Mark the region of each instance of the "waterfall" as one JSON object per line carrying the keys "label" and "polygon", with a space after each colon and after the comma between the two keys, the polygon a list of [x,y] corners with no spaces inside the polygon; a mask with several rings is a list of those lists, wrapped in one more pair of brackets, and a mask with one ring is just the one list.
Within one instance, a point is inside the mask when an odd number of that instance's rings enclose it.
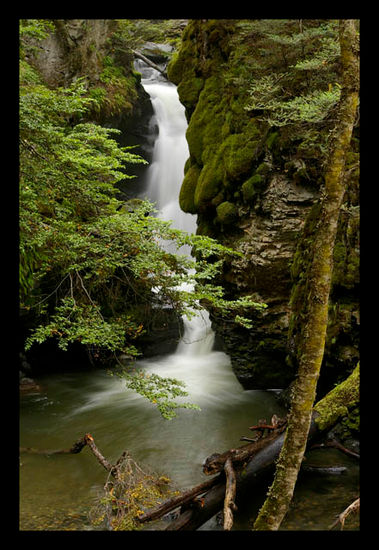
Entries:
{"label": "waterfall", "polygon": [[[184,164],[189,156],[189,152],[185,134],[187,126],[184,106],[180,103],[176,88],[173,84],[166,81],[157,81],[157,72],[149,68],[147,72],[148,76],[142,79],[142,83],[152,102],[155,121],[160,131],[154,145],[152,161],[147,173],[147,187],[146,191],[148,198],[156,204],[160,218],[171,221],[173,227],[191,233],[196,231],[196,216],[182,211],[179,205],[179,196],[181,185],[184,175]],[[176,354],[190,356],[202,356],[212,351],[214,340],[214,334],[211,328],[208,311],[203,310],[190,319],[183,317],[184,333],[177,347]],[[180,252],[190,253],[189,247],[183,247]],[[186,285],[186,290],[191,290],[190,285]],[[140,61],[139,70],[142,68]]]}
{"label": "waterfall", "polygon": [[[175,85],[164,80],[158,72],[148,67],[142,62],[137,61],[137,68],[142,74],[142,85],[151,98],[154,112],[153,124],[158,126],[158,136],[155,142],[151,164],[147,171],[146,193],[149,200],[156,203],[159,218],[171,220],[173,227],[193,234],[196,230],[196,216],[182,211],[179,205],[179,195],[184,173],[184,165],[189,155],[185,134],[187,126],[184,106],[180,103]],[[242,388],[232,372],[229,357],[221,351],[213,351],[215,337],[207,310],[200,310],[190,319],[183,317],[184,332],[173,355],[140,362],[150,371],[154,371],[163,376],[175,377],[185,382],[188,391],[198,400],[206,396],[207,401],[212,401],[212,394],[218,402],[222,395],[235,391],[239,396]],[[189,247],[182,247],[187,248],[186,253],[190,253]]]}

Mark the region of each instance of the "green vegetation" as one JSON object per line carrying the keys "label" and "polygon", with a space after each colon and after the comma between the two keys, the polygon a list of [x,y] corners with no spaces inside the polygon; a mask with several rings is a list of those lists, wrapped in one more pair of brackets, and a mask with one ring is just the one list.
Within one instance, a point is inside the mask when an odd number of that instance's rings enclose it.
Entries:
{"label": "green vegetation", "polygon": [[[154,216],[154,206],[146,201],[131,201],[130,208],[120,200],[117,185],[129,179],[127,168],[129,164],[146,162],[127,147],[120,147],[114,137],[119,131],[88,122],[89,114],[99,107],[99,90],[90,92],[83,79],[76,79],[70,87],[53,89],[44,85],[36,72],[21,54],[20,89],[20,301],[22,318],[31,329],[25,345],[25,350],[52,338],[62,350],[67,350],[70,344],[78,342],[85,346],[92,357],[106,359],[122,353],[132,359],[138,355],[138,339],[157,306],[168,305],[176,310],[178,315],[193,315],[193,311],[200,308],[199,301],[211,303],[220,308],[235,307],[239,323],[243,322],[242,312],[255,304],[247,300],[229,305],[223,298],[223,289],[211,283],[222,268],[223,259],[234,252],[204,236],[191,236],[171,228],[169,223]],[[176,381],[170,381],[169,386],[157,378],[133,379],[126,374],[128,384],[156,404],[166,418],[172,418],[173,401],[169,399],[170,391],[174,398],[185,394]],[[106,84],[123,85],[122,71],[115,66],[112,58],[105,58],[100,80]],[[185,244],[192,246],[197,259],[195,272],[195,259],[166,252],[161,243],[170,240],[178,249]],[[192,283],[194,290],[183,290],[182,282]]]}
{"label": "green vegetation", "polygon": [[338,418],[346,416],[345,423],[349,426],[349,413],[354,411],[355,416],[354,423],[351,417],[352,426],[356,428],[359,424],[359,416],[357,420],[357,404],[359,403],[360,389],[360,366],[359,363],[348,378],[337,386],[324,398],[317,403],[315,410],[318,414],[315,420],[320,430],[324,430],[333,426]]}
{"label": "green vegetation", "polygon": [[215,209],[222,200],[252,206],[264,189],[264,185],[246,184],[262,161],[265,152],[269,153],[279,165],[286,154],[301,158],[305,161],[301,173],[297,170],[296,177],[306,183],[319,184],[319,166],[325,159],[334,112],[340,96],[338,69],[339,45],[336,20],[284,20],[224,20],[190,21],[183,34],[180,49],[172,58],[168,68],[169,77],[178,85],[178,94],[186,108],[189,121],[187,136],[193,166],[197,166],[184,181],[182,208],[186,211],[199,213],[201,227],[208,227],[203,218],[214,221],[217,216]]}

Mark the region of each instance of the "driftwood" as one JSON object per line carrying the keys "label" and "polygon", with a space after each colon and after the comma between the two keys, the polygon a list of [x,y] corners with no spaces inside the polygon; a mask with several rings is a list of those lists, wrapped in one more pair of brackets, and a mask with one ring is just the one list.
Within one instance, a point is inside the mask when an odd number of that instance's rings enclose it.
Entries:
{"label": "driftwood", "polygon": [[[196,529],[198,525],[193,526],[194,517],[205,515],[201,512],[205,509],[206,518],[199,525],[216,513],[223,503],[224,515],[224,530],[231,530],[233,523],[233,512],[237,510],[236,500],[237,486],[241,471],[252,458],[279,438],[286,427],[286,419],[279,419],[274,415],[270,425],[264,419],[258,424],[258,428],[253,427],[249,429],[269,430],[269,435],[263,437],[263,430],[255,440],[250,439],[250,444],[235,449],[231,449],[221,454],[216,453],[207,458],[203,465],[203,472],[207,475],[219,474],[210,480],[184,492],[180,495],[170,499],[139,517],[138,521],[142,523],[159,518],[180,506],[182,511],[179,516],[167,526],[166,530],[181,530]],[[245,470],[242,475],[246,475]]]}
{"label": "driftwood", "polygon": [[329,531],[335,527],[339,524],[341,525],[340,529],[343,530],[345,521],[348,516],[353,512],[357,512],[360,508],[360,498],[357,498],[354,502],[349,505],[338,517],[336,521],[329,527]]}
{"label": "driftwood", "polygon": [[83,437],[76,441],[71,448],[53,451],[45,450],[41,450],[25,447],[20,447],[20,452],[27,452],[33,454],[55,455],[58,454],[78,454],[86,446],[88,446],[100,464],[117,480],[118,474],[118,465],[124,457],[125,453],[122,454],[115,465],[111,464],[102,454],[97,447],[91,434],[86,433]]}
{"label": "driftwood", "polygon": [[175,497],[169,499],[160,505],[144,513],[144,515],[137,518],[139,522],[143,523],[145,522],[154,520],[159,518],[171,511],[181,506],[184,506],[192,501],[196,497],[203,494],[216,484],[219,482],[219,475],[198,485],[186,491]]}
{"label": "driftwood", "polygon": [[224,530],[230,530],[233,525],[233,511],[237,511],[237,507],[235,503],[236,491],[236,475],[233,466],[232,458],[228,457],[224,465],[224,469],[226,476],[226,483],[224,505],[223,511],[224,513]]}
{"label": "driftwood", "polygon": [[149,66],[159,72],[167,79],[167,75],[166,71],[162,69],[157,65],[141,53],[139,51],[133,50],[132,49],[132,54],[133,52],[134,56],[140,59]]}
{"label": "driftwood", "polygon": [[[349,378],[331,391],[314,406],[307,442],[308,446],[318,436],[330,429],[348,410],[359,402],[359,364]],[[268,429],[271,433],[269,442],[266,437],[259,439],[261,447],[250,455],[236,472],[236,499],[245,489],[249,489],[261,479],[272,473],[275,468],[275,463],[278,457],[285,438],[285,433],[281,433],[272,438],[272,431],[267,423],[260,422],[257,426],[250,427],[255,430]],[[222,509],[225,496],[225,478],[203,495],[201,507],[194,507],[188,510],[170,523],[166,530],[195,530],[211,518]],[[223,464],[219,455],[207,461],[210,472],[214,468],[223,465],[228,457],[228,453],[224,453]],[[330,414],[331,404],[337,412]],[[234,467],[238,466],[235,461]],[[271,426],[275,423],[271,422]]]}
{"label": "driftwood", "polygon": [[[279,428],[279,433],[273,433],[255,442],[260,444],[258,450],[247,457],[246,461],[239,464],[239,469],[236,469],[236,498],[238,501],[238,495],[242,493],[244,488],[250,488],[260,479],[271,472],[274,468],[276,459],[278,458],[285,436],[284,429]],[[226,482],[225,478],[220,478],[219,482],[202,496],[202,506],[195,506],[187,510],[176,519],[170,522],[166,530],[195,530],[211,518],[222,509],[225,502],[225,498]],[[313,416],[309,432],[308,441],[320,434]],[[224,465],[227,458],[232,458],[228,453],[224,453],[225,458]],[[269,437],[269,442],[264,440]]]}

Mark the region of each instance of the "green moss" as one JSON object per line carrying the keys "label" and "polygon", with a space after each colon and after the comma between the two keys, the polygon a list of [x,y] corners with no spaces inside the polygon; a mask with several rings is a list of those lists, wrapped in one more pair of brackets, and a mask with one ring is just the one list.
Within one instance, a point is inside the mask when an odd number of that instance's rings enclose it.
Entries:
{"label": "green moss", "polygon": [[242,133],[229,135],[223,143],[223,155],[225,168],[227,176],[232,180],[239,180],[242,176],[251,172],[254,162],[254,152],[258,142],[259,134],[258,129],[252,124],[250,122]]}
{"label": "green moss", "polygon": [[346,436],[353,435],[360,431],[360,407],[358,406],[350,410],[348,415],[344,418],[341,424],[345,428],[346,432]]}
{"label": "green moss", "polygon": [[269,150],[272,150],[274,145],[278,138],[278,132],[272,132],[268,137],[266,141],[266,145]]}
{"label": "green moss", "polygon": [[356,407],[359,402],[359,391],[360,369],[359,362],[358,365],[350,376],[343,382],[337,386],[318,402],[314,408],[318,415],[315,420],[317,425],[320,430],[325,430],[330,428],[340,419],[348,415],[350,410]]}
{"label": "green moss", "polygon": [[263,177],[259,174],[255,174],[245,182],[242,186],[242,192],[244,201],[250,203],[254,202],[257,196],[265,186],[265,181]]}
{"label": "green moss", "polygon": [[216,210],[217,212],[217,221],[224,225],[228,225],[234,222],[238,216],[238,210],[236,206],[231,202],[225,201],[218,206]]}
{"label": "green moss", "polygon": [[203,167],[200,174],[195,191],[194,198],[194,204],[197,210],[203,209],[210,205],[213,198],[220,192],[223,182],[223,169],[222,165],[217,157],[215,157]]}
{"label": "green moss", "polygon": [[265,176],[269,173],[271,169],[270,165],[266,162],[263,162],[257,167],[256,172],[258,174]]}
{"label": "green moss", "polygon": [[169,63],[167,67],[167,75],[169,80],[175,84],[179,84],[182,78],[183,72],[183,66],[182,57],[179,51],[174,52]]}
{"label": "green moss", "polygon": [[213,206],[217,207],[219,205],[225,200],[224,193],[221,191],[213,198],[211,202]]}
{"label": "green moss", "polygon": [[197,101],[200,93],[204,85],[204,79],[196,77],[194,71],[192,74],[186,75],[186,78],[182,79],[179,84],[177,90],[180,97],[181,103],[186,107],[190,109]]}
{"label": "green moss", "polygon": [[359,283],[360,277],[359,235],[359,216],[354,217],[350,215],[345,223],[341,219],[333,256],[333,272],[332,285],[348,288],[352,288]]}
{"label": "green moss", "polygon": [[200,168],[195,164],[189,167],[186,172],[181,188],[179,198],[179,203],[182,210],[189,213],[195,214],[196,212],[195,201],[194,203],[195,192],[200,173]]}

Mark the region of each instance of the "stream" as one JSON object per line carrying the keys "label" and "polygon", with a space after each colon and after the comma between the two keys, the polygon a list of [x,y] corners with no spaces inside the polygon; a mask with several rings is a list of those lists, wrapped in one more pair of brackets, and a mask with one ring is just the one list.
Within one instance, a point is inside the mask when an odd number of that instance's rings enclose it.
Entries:
{"label": "stream", "polygon": [[[182,490],[208,479],[202,472],[202,463],[207,456],[242,444],[239,437],[252,435],[247,426],[257,423],[260,418],[271,418],[272,414],[284,414],[284,409],[278,404],[275,391],[244,390],[233,373],[229,357],[224,352],[214,350],[214,336],[207,312],[203,311],[189,321],[184,318],[184,333],[173,354],[138,361],[138,366],[148,371],[184,381],[189,395],[185,400],[197,404],[202,411],[178,409],[178,416],[170,421],[164,420],[153,405],[127,388],[121,379],[102,370],[45,374],[36,379],[42,391],[20,396],[20,446],[53,450],[67,448],[89,431],[102,453],[111,462],[115,462],[124,450],[128,450],[136,461],[170,478],[175,486]],[[20,459],[20,530],[95,530],[87,514],[101,493],[107,474],[86,448],[78,455],[43,455],[22,453]],[[163,80],[157,72],[138,62],[138,70],[143,74],[142,83],[152,100],[155,122],[160,130],[154,145],[153,159],[146,173],[147,182],[145,196],[156,203],[160,218],[172,221],[175,227],[191,232],[196,231],[196,217],[181,211],[178,202],[184,164],[189,155],[185,134],[187,122],[174,85]],[[339,475],[301,475],[293,505],[281,528],[292,530],[326,529],[340,512],[353,501],[358,491],[358,467],[356,460],[345,456],[334,449],[313,451],[313,463],[347,465],[347,471]],[[266,488],[255,488],[246,505],[236,516],[233,530],[251,529],[250,520],[262,504]],[[215,517],[200,528],[206,530],[220,530]]]}

